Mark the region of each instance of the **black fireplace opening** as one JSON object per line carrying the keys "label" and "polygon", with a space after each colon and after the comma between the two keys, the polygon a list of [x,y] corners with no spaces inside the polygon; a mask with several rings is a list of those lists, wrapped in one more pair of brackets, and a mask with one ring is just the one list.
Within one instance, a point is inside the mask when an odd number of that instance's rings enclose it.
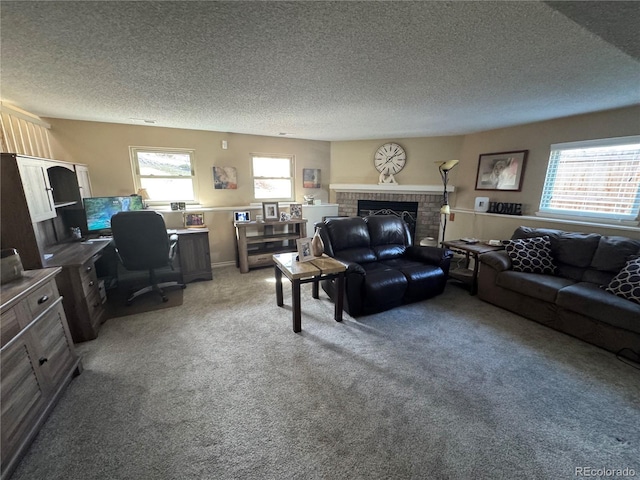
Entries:
{"label": "black fireplace opening", "polygon": [[372,215],[395,215],[405,221],[408,225],[412,240],[415,240],[415,235],[418,210],[418,202],[392,201],[370,200],[358,200],[358,216],[362,217]]}

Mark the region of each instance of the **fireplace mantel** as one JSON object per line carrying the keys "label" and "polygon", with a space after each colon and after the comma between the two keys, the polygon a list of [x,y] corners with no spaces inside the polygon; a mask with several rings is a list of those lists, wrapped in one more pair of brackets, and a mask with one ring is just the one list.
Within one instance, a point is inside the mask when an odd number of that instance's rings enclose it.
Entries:
{"label": "fireplace mantel", "polygon": [[[330,184],[328,187],[336,192],[348,192],[352,193],[356,192],[369,193],[387,193],[410,194],[441,194],[443,191],[443,185],[412,185],[390,184]],[[448,192],[455,192],[455,187],[448,184],[447,189]]]}

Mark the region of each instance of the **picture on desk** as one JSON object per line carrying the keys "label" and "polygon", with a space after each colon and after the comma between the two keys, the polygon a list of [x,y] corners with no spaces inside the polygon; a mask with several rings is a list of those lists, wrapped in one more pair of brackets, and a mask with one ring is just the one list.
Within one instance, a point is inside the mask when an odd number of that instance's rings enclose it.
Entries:
{"label": "picture on desk", "polygon": [[312,238],[300,238],[296,239],[298,254],[298,261],[302,262],[306,262],[314,259],[315,257],[312,252],[311,246]]}
{"label": "picture on desk", "polygon": [[234,220],[237,222],[247,222],[251,220],[250,212],[248,211],[238,211],[234,212]]}
{"label": "picture on desk", "polygon": [[190,212],[188,213],[184,213],[184,227],[189,228],[202,228],[206,227],[204,220],[204,212]]}

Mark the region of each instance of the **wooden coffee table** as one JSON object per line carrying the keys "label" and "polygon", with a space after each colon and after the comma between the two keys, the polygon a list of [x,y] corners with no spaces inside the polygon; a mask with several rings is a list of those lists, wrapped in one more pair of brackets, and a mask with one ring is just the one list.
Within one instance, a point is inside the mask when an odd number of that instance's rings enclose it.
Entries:
{"label": "wooden coffee table", "polygon": [[[442,242],[442,245],[452,250],[462,252],[465,256],[465,268],[453,269],[449,271],[449,277],[470,285],[470,294],[474,296],[477,292],[477,282],[479,263],[478,256],[483,253],[504,249],[504,246],[492,246],[482,241],[470,244],[460,240]],[[469,269],[471,256],[474,260],[473,270]]]}
{"label": "wooden coffee table", "polygon": [[276,294],[277,305],[281,307],[284,305],[282,283],[282,275],[286,276],[292,283],[292,303],[293,331],[297,333],[301,331],[300,285],[304,283],[313,283],[312,290],[312,295],[315,299],[319,298],[319,280],[337,278],[334,318],[337,322],[342,321],[342,316],[344,296],[344,273],[347,267],[342,263],[325,255],[306,262],[300,262],[296,260],[297,254],[293,252],[273,255],[273,259],[275,266]]}

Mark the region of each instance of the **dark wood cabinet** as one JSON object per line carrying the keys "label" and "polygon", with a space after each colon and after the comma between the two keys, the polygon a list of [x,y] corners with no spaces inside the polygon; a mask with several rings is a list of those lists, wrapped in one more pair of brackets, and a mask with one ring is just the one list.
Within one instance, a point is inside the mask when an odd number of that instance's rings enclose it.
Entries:
{"label": "dark wood cabinet", "polygon": [[1,476],[3,480],[8,478],[51,411],[73,375],[81,372],[81,363],[75,352],[55,278],[61,272],[60,267],[25,271],[23,277],[1,286],[2,302],[0,319],[2,336],[2,348],[0,352],[2,371],[0,387],[2,410],[0,421],[1,429]]}
{"label": "dark wood cabinet", "polygon": [[212,275],[209,240],[209,229],[182,229],[178,231],[178,249],[179,263],[184,283],[188,283],[197,280],[212,280]]}

